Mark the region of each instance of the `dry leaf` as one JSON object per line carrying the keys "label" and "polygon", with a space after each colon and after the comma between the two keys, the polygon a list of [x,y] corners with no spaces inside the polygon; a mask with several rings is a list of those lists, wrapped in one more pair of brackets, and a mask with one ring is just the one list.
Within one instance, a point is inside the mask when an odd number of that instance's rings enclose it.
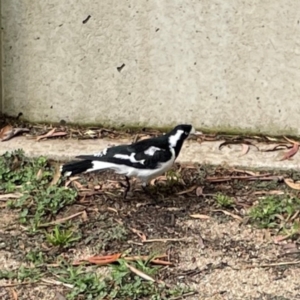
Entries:
{"label": "dry leaf", "polygon": [[203,188],[201,187],[197,187],[196,192],[196,194],[199,198],[199,196],[203,195]]}
{"label": "dry leaf", "polygon": [[268,152],[281,150],[285,149],[289,149],[293,147],[290,145],[284,144],[280,144],[278,145],[277,145],[273,147],[268,149],[263,149],[259,151],[264,152]]}
{"label": "dry leaf", "polygon": [[38,173],[37,171],[36,179],[39,180],[41,179],[43,174],[43,170],[41,169],[39,169]]}
{"label": "dry leaf", "polygon": [[21,193],[10,193],[8,194],[0,195],[0,202],[1,200],[3,201],[9,199],[17,199],[21,197],[22,196],[24,195]]}
{"label": "dry leaf", "polygon": [[297,153],[299,149],[299,145],[300,144],[296,143],[292,145],[294,146],[286,153],[284,155],[282,159],[280,159],[280,161],[289,159]]}
{"label": "dry leaf", "polygon": [[193,214],[189,216],[196,219],[209,219],[210,217],[210,216],[202,214]]}
{"label": "dry leaf", "polygon": [[37,141],[41,141],[39,140],[44,139],[52,137],[59,137],[67,135],[67,133],[65,132],[55,132],[56,128],[54,128],[47,133],[43,135],[38,136],[36,139]]}
{"label": "dry leaf", "polygon": [[61,173],[59,165],[56,165],[56,169],[55,167],[56,170],[52,180],[49,185],[50,186],[56,185],[59,180],[61,176]]}
{"label": "dry leaf", "polygon": [[249,141],[247,141],[238,139],[236,140],[229,140],[224,142],[219,145],[219,150],[220,150],[225,146],[230,145],[245,144],[243,145],[253,146],[258,150],[260,149],[255,145]]}
{"label": "dry leaf", "polygon": [[130,272],[132,272],[144,279],[150,281],[155,282],[155,279],[154,279],[148,275],[139,270],[127,263],[124,264],[132,271]]}
{"label": "dry leaf", "polygon": [[292,144],[296,144],[300,145],[300,143],[299,142],[288,138],[284,136],[284,140],[285,139]]}
{"label": "dry leaf", "polygon": [[244,156],[245,155],[249,152],[250,146],[246,144],[242,144],[242,148],[241,155],[239,156]]}
{"label": "dry leaf", "polygon": [[132,232],[136,234],[140,237],[142,242],[146,241],[147,239],[145,234],[141,231],[134,228],[130,228]]}
{"label": "dry leaf", "polygon": [[286,236],[280,235],[279,236],[275,236],[273,239],[274,243],[276,244],[281,242],[289,238],[291,236],[289,235],[284,235]]}
{"label": "dry leaf", "polygon": [[87,221],[88,219],[87,213],[88,212],[84,211],[83,210],[82,215],[81,217],[83,221]]}
{"label": "dry leaf", "polygon": [[16,291],[12,288],[10,290],[14,300],[18,300],[18,296]]}
{"label": "dry leaf", "polygon": [[284,178],[284,182],[291,188],[296,190],[300,190],[300,181],[298,181],[294,182],[291,178]]}
{"label": "dry leaf", "polygon": [[242,221],[243,219],[239,216],[224,210],[212,210],[215,212],[221,212],[225,214],[226,215],[228,215],[234,218],[235,219]]}
{"label": "dry leaf", "polygon": [[80,177],[78,176],[74,177],[72,177],[65,183],[65,187],[68,187],[70,184],[71,183],[75,180],[80,179]]}
{"label": "dry leaf", "polygon": [[267,191],[257,191],[252,194],[255,195],[268,195],[266,194],[271,195],[280,195],[284,194],[284,191],[278,190],[273,190],[269,191],[265,190]]}
{"label": "dry leaf", "polygon": [[0,130],[0,139],[2,142],[10,139],[17,135],[17,134],[25,132],[29,132],[29,129],[27,128],[14,128],[10,125],[8,125],[4,127]]}
{"label": "dry leaf", "polygon": [[189,193],[193,191],[197,188],[196,184],[195,186],[193,186],[188,189],[187,190],[176,193],[177,195],[181,195]]}
{"label": "dry leaf", "polygon": [[260,174],[258,173],[246,170],[242,170],[234,168],[232,170],[233,172],[242,173],[252,176],[259,176]]}

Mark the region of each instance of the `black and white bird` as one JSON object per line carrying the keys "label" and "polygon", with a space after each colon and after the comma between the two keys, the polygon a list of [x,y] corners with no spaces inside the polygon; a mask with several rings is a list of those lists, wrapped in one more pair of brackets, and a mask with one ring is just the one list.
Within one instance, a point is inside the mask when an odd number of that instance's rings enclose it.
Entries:
{"label": "black and white bird", "polygon": [[81,160],[68,163],[61,166],[61,172],[63,176],[72,176],[76,174],[97,171],[113,170],[117,174],[125,175],[127,186],[125,197],[130,188],[129,178],[136,177],[142,181],[143,188],[153,179],[161,175],[170,169],[178,156],[182,147],[183,143],[191,134],[195,134],[196,132],[192,125],[182,124],[177,126],[167,134],[152,138],[147,139],[131,144],[121,145],[107,148],[98,153],[91,155],[82,155],[75,157]]}

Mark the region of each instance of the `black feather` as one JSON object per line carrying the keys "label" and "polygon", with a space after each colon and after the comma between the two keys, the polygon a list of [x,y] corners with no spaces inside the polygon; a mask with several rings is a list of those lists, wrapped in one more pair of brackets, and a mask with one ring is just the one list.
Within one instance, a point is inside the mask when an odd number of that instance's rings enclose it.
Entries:
{"label": "black feather", "polygon": [[76,161],[69,163],[63,165],[62,168],[61,173],[63,174],[71,172],[68,176],[72,176],[86,171],[89,169],[93,168],[93,165],[91,160],[83,160],[81,161]]}

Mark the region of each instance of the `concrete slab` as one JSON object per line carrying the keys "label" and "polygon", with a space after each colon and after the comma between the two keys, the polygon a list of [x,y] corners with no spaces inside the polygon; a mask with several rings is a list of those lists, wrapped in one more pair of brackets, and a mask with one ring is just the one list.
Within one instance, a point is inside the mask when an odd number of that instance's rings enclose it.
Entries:
{"label": "concrete slab", "polygon": [[[255,147],[251,147],[250,151],[246,155],[241,156],[241,145],[226,146],[219,150],[219,146],[223,141],[213,142],[206,142],[200,143],[190,140],[185,142],[177,161],[183,163],[197,163],[202,164],[206,163],[215,165],[226,164],[230,166],[238,166],[248,168],[281,169],[299,169],[300,163],[300,155],[296,154],[291,160],[280,161],[285,151],[269,152],[265,152],[257,151]],[[33,157],[43,155],[58,160],[68,160],[72,159],[77,155],[95,153],[107,147],[124,143],[131,143],[131,139],[115,140],[106,139],[84,140],[67,139],[67,140],[50,139],[38,142],[32,139],[29,139],[24,136],[20,136],[5,142],[0,143],[0,155],[7,151],[12,151],[18,149],[23,149],[27,155]],[[255,144],[260,149],[272,148],[273,145],[260,143]]]}
{"label": "concrete slab", "polygon": [[2,2],[3,72],[3,112],[16,116],[20,111],[30,122],[58,122],[63,119],[69,123],[148,126],[172,126],[181,122],[190,122],[199,129],[209,128],[217,132],[233,130],[295,135],[300,134],[300,106],[296,104],[300,93],[299,17],[300,1],[244,1],[240,0],[164,1],[99,1],[61,0],[28,1],[11,0]]}

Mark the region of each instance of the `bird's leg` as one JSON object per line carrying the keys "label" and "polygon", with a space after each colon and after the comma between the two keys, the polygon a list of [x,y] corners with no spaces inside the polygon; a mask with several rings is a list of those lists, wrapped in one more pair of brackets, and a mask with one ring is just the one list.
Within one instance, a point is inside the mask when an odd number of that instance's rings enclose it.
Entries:
{"label": "bird's leg", "polygon": [[150,196],[151,199],[156,202],[157,200],[154,196],[149,190],[147,187],[148,186],[146,182],[143,182],[142,184],[142,188],[145,193],[149,196]]}
{"label": "bird's leg", "polygon": [[126,187],[124,194],[124,199],[126,199],[127,195],[130,190],[130,186],[131,187],[129,178],[126,176],[125,177],[127,186]]}

